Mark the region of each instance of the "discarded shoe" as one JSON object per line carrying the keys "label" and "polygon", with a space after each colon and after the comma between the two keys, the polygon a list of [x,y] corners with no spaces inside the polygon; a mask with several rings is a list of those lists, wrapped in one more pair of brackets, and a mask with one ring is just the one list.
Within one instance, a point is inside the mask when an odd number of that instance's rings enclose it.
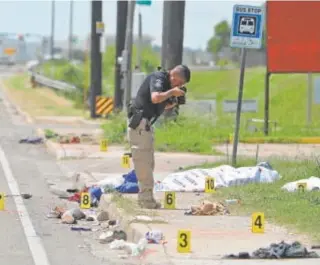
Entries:
{"label": "discarded shoe", "polygon": [[24,138],[19,141],[19,143],[25,143],[34,144],[38,144],[43,143],[43,139],[40,137],[34,137],[30,138]]}

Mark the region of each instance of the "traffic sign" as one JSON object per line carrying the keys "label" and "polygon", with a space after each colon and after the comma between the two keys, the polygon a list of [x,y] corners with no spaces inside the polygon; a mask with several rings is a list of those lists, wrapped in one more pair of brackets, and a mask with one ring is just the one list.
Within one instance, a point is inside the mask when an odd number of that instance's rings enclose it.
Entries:
{"label": "traffic sign", "polygon": [[104,23],[102,22],[96,22],[96,33],[99,34],[103,34],[105,29]]}
{"label": "traffic sign", "polygon": [[138,5],[140,5],[151,6],[152,2],[151,0],[137,0],[136,3]]}
{"label": "traffic sign", "polygon": [[14,55],[16,53],[16,49],[14,48],[5,48],[4,51],[5,54],[8,55]]}
{"label": "traffic sign", "polygon": [[233,18],[231,31],[230,42],[230,46],[234,48],[245,48],[260,49],[262,44],[264,11],[264,8],[260,6],[235,5],[233,9]]}

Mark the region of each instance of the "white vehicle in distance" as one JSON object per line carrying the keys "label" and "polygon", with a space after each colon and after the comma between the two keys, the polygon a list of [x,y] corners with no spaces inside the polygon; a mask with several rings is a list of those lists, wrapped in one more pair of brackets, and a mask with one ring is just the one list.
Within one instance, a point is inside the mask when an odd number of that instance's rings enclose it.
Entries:
{"label": "white vehicle in distance", "polygon": [[240,33],[248,33],[253,34],[255,31],[255,22],[253,18],[246,17],[242,17],[244,18],[241,18],[240,23],[240,30],[239,28]]}

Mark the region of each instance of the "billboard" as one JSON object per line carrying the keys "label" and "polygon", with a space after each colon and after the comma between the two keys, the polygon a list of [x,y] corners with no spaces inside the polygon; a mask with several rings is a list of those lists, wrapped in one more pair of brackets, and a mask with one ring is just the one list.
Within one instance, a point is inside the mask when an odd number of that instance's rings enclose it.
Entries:
{"label": "billboard", "polygon": [[320,72],[320,32],[319,28],[320,22],[320,1],[267,1],[267,13],[266,11],[267,33],[266,43],[267,49],[267,68],[269,73],[297,73]]}

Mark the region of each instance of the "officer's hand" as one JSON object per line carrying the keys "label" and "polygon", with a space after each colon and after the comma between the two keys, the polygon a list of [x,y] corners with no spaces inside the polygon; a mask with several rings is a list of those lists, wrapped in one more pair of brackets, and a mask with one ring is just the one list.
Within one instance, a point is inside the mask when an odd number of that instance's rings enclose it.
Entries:
{"label": "officer's hand", "polygon": [[173,96],[178,97],[186,95],[185,94],[185,92],[178,87],[176,87],[172,89],[172,92]]}

